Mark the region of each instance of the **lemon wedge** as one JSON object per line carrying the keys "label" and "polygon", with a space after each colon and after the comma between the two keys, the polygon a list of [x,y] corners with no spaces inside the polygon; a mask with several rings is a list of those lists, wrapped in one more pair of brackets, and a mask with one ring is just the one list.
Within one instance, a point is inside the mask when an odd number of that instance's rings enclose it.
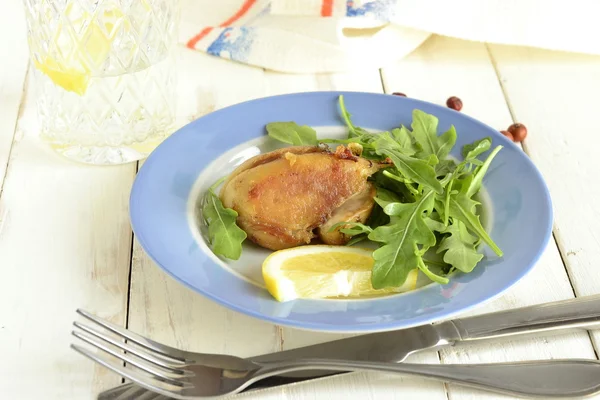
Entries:
{"label": "lemon wedge", "polygon": [[46,58],[41,62],[34,60],[34,64],[36,68],[50,78],[54,84],[61,87],[66,90],[80,95],[84,95],[87,89],[90,76],[89,71],[83,72],[75,68],[59,64],[54,60],[50,58]]}
{"label": "lemon wedge", "polygon": [[341,246],[313,245],[277,251],[271,254],[263,263],[262,271],[267,290],[279,301],[283,302],[299,298],[311,298],[316,299],[338,297],[357,297],[396,293],[412,290],[416,287],[417,277],[416,269],[410,272],[404,284],[399,288],[374,289],[371,284],[371,272],[373,265],[372,250],[360,248]]}
{"label": "lemon wedge", "polygon": [[[49,78],[56,85],[66,90],[80,95],[84,95],[88,87],[90,79],[94,71],[103,65],[108,56],[118,31],[117,29],[120,25],[124,25],[124,30],[128,31],[130,27],[121,9],[105,9],[100,19],[93,20],[93,15],[87,12],[71,21],[69,25],[59,23],[53,36],[57,46],[59,41],[74,35],[71,26],[86,26],[85,30],[79,34],[82,39],[78,40],[66,57],[55,58],[48,56],[42,57],[39,61],[34,59],[34,66]],[[72,7],[67,7],[65,14],[68,19]]]}

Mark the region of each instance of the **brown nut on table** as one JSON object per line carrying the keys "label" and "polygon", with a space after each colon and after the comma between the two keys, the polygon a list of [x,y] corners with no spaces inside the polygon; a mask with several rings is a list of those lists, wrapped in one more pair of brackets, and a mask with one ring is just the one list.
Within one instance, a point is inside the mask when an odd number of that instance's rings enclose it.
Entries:
{"label": "brown nut on table", "polygon": [[400,96],[403,97],[407,97],[407,95],[401,92],[393,92],[392,95]]}
{"label": "brown nut on table", "polygon": [[513,137],[512,133],[506,130],[501,130],[500,133],[501,133],[505,136],[512,141],[514,141],[514,137]]}
{"label": "brown nut on table", "polygon": [[455,96],[451,96],[453,97],[448,98],[446,102],[447,107],[448,107],[457,111],[461,110],[463,106],[462,100]]}
{"label": "brown nut on table", "polygon": [[512,135],[513,137],[515,142],[521,142],[526,138],[528,131],[527,133],[527,129],[524,124],[518,123],[513,123],[508,129],[508,130]]}

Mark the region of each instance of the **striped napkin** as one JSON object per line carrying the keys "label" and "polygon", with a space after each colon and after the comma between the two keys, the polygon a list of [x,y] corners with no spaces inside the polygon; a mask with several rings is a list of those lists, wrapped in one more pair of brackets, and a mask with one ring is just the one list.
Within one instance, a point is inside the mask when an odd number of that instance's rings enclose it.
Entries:
{"label": "striped napkin", "polygon": [[595,21],[600,5],[597,0],[572,0],[567,8],[563,0],[275,0],[183,0],[180,38],[189,48],[205,52],[215,56],[278,71],[301,73],[333,72],[355,69],[379,67],[398,60],[414,50],[432,33],[485,42],[532,46],[550,49],[600,54],[600,25]]}

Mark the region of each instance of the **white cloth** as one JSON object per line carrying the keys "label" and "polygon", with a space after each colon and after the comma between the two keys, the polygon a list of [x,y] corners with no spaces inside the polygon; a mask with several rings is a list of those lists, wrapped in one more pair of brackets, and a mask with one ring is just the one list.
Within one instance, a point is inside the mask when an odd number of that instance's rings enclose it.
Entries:
{"label": "white cloth", "polygon": [[600,13],[600,0],[456,0],[195,0],[183,0],[180,38],[188,47],[220,57],[273,70],[298,73],[331,72],[384,66],[401,58],[414,50],[433,33],[482,42],[540,47],[548,49],[600,54],[600,25],[595,21]]}

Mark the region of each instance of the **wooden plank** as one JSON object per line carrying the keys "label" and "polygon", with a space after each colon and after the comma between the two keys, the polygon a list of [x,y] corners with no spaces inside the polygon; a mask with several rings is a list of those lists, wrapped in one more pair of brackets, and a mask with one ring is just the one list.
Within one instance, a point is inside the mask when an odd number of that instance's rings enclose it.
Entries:
{"label": "wooden plank", "polygon": [[[6,171],[18,116],[21,100],[24,96],[24,86],[28,60],[28,53],[26,45],[25,28],[21,2],[17,0],[10,0],[0,15],[0,56],[2,60],[0,79],[0,193]],[[2,224],[2,210],[0,206],[0,231]]]}
{"label": "wooden plank", "polygon": [[[63,159],[46,148],[37,137],[38,128],[33,96],[29,96],[18,124],[17,135],[2,195],[3,223],[0,235],[0,264],[4,267],[0,287],[0,351],[5,362],[1,363],[2,391],[7,397],[20,398],[25,390],[30,398],[62,399],[69,398],[88,398],[91,393],[116,385],[121,380],[106,369],[96,365],[69,349],[71,324],[76,317],[75,309],[81,307],[121,324],[125,322],[131,240],[127,209],[129,192],[134,175],[134,165],[107,167],[82,166]],[[29,384],[34,375],[37,385]]]}
{"label": "wooden plank", "polygon": [[[598,95],[600,88],[600,57],[503,46],[490,46],[490,52],[494,60],[515,119],[523,122],[529,128],[529,134],[525,143],[526,149],[545,177],[551,192],[555,213],[555,235],[576,294],[580,296],[600,293],[600,277],[597,266],[600,244],[600,235],[597,228],[600,223],[600,213],[594,203],[600,197],[600,187],[596,184],[598,168],[595,150],[600,144],[598,129],[594,124],[598,106]],[[600,349],[600,335],[593,332],[596,348]]]}
{"label": "wooden plank", "polygon": [[[394,66],[383,70],[383,80],[386,91],[401,91],[412,97],[443,104],[448,97],[454,95],[460,97],[464,104],[463,112],[499,129],[504,129],[512,122],[510,114],[488,53],[483,44],[438,37],[433,37],[414,53]],[[439,353],[443,363],[467,363],[569,357],[594,358],[594,352],[586,333],[574,333],[560,336],[548,337],[542,336],[528,339],[457,347],[443,350]],[[538,264],[531,273],[500,298],[478,309],[474,314],[569,298],[574,296],[555,243],[551,242]],[[461,399],[498,399],[506,397],[453,386],[449,386],[449,397],[454,400]],[[544,119],[541,115],[532,115],[525,121],[535,124]],[[523,96],[524,103],[519,105],[518,110],[532,100]],[[552,85],[549,79],[539,86]],[[523,95],[532,93],[532,88],[528,91],[522,91]],[[535,152],[533,143],[527,147]]]}
{"label": "wooden plank", "polygon": [[[66,161],[47,149],[36,136],[39,130],[35,113],[34,96],[30,88],[22,94],[28,58],[23,6],[20,0],[9,0],[0,14],[0,123],[0,183],[6,174],[0,201],[0,262],[3,274],[0,280],[0,351],[3,361],[0,365],[0,391],[5,398],[41,398],[48,399],[89,398],[91,393],[116,385],[120,378],[69,349],[71,324],[77,307],[82,307],[119,323],[124,323],[131,234],[127,214],[127,199],[134,173],[133,165],[109,168],[86,167]],[[10,164],[6,167],[21,98],[23,102],[10,157]]]}

